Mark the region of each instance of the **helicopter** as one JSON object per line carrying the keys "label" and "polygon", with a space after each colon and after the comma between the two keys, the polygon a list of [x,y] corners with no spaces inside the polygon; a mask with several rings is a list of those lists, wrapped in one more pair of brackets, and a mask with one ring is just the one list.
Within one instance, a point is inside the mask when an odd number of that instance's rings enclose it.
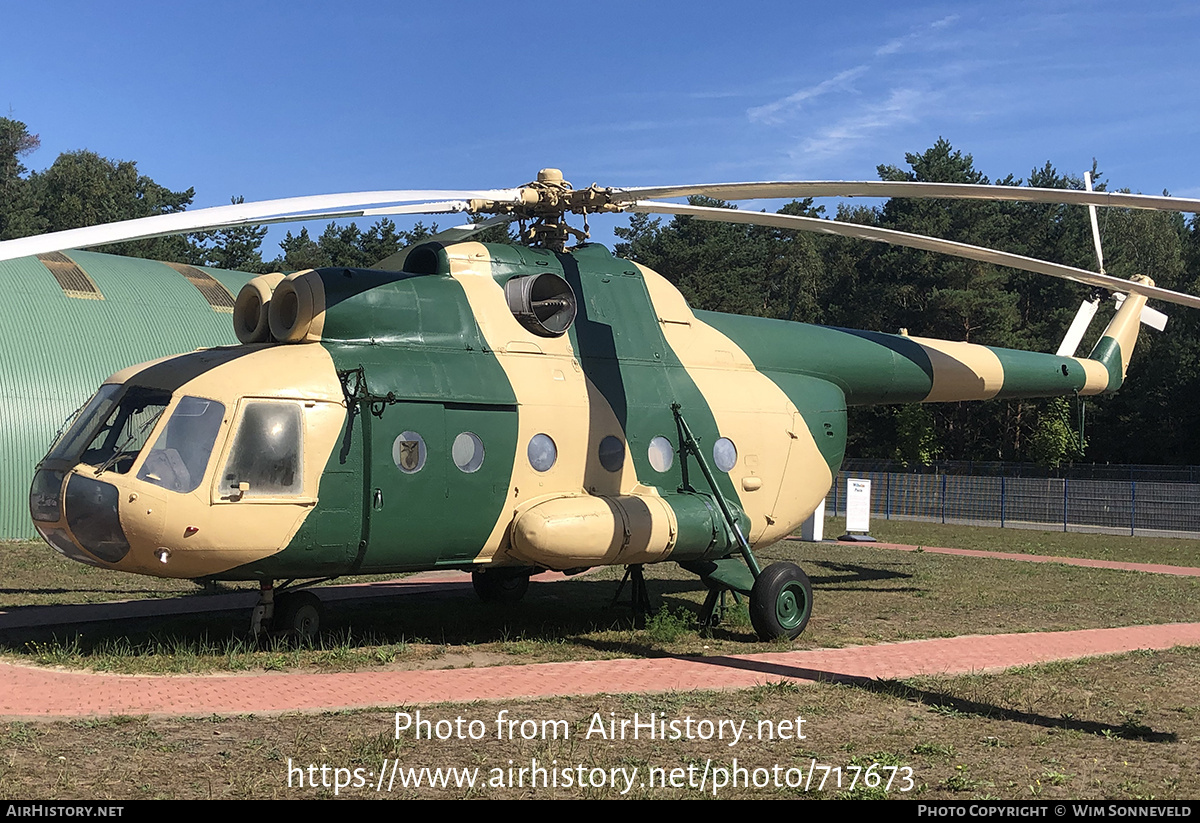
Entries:
{"label": "helicopter", "polygon": [[[258,581],[261,590],[250,628],[312,638],[320,631],[321,605],[310,586],[341,576],[446,569],[470,570],[476,593],[487,602],[515,603],[540,569],[574,573],[598,566],[626,566],[637,606],[647,604],[642,566],[670,561],[697,575],[709,591],[700,619],[712,622],[727,591],[746,597],[754,631],[764,640],[799,637],[812,615],[812,587],[801,567],[788,561],[761,567],[754,551],[794,532],[825,498],[845,454],[847,406],[1099,394],[1120,388],[1142,323],[1162,327],[1162,315],[1145,305],[1149,298],[1199,308],[1200,297],[1159,288],[1144,274],[1127,279],[1072,267],[960,243],[830,220],[663,202],[697,194],[730,200],[828,196],[1016,200],[1088,206],[1104,206],[1198,212],[1196,200],[1085,190],[899,182],[794,182],[574,189],[556,169],[543,169],[532,183],[514,189],[389,191],[235,204],[0,242],[0,260],[147,237],[252,224],[384,214],[469,213],[475,222],[444,231],[367,269],[331,268],[256,276],[239,292],[232,315],[239,345],[199,350],[126,368],[109,377],[63,430],[35,471],[29,498],[35,528],[50,546],[72,560],[131,573],[206,581]],[[1123,296],[1119,307],[1087,358],[1074,355],[1096,304],[1087,301],[1056,355],[695,310],[666,278],[587,240],[587,215],[618,211],[673,214],[834,234],[918,248],[1064,278]],[[525,246],[485,244],[470,238],[485,227],[520,220]],[[584,215],[583,231],[566,224],[567,213]]]}

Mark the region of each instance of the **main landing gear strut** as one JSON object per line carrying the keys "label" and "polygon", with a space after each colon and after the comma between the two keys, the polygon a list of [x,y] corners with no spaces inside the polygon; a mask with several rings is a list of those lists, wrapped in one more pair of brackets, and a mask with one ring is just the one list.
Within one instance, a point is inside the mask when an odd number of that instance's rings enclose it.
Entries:
{"label": "main landing gear strut", "polygon": [[625,574],[615,593],[612,603],[615,607],[627,582],[631,584],[630,604],[633,610],[635,627],[645,627],[646,619],[652,608],[648,589],[645,581],[642,564],[627,565]]}
{"label": "main landing gear strut", "polygon": [[748,596],[751,622],[761,640],[793,639],[803,632],[811,616],[812,600],[811,584],[804,572],[795,564],[788,562],[775,563],[762,570],[753,554],[748,542],[721,491],[694,437],[682,415],[680,405],[676,402],[672,407],[680,437],[684,485],[688,485],[686,457],[690,454],[696,461],[727,526],[735,538],[745,565],[740,564],[731,556],[712,561],[681,562],[681,566],[700,575],[709,590],[701,617],[702,626],[713,626],[723,609],[725,592],[732,592],[735,598],[740,594]]}

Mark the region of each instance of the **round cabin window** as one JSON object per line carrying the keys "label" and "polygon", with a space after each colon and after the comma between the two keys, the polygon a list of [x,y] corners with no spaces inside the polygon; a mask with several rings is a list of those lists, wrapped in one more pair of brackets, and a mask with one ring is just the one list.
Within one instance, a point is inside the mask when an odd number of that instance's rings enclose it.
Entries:
{"label": "round cabin window", "polygon": [[557,451],[555,443],[547,434],[538,433],[530,440],[527,451],[529,463],[537,472],[545,472],[554,466],[557,458]]}
{"label": "round cabin window", "polygon": [[482,441],[477,435],[471,432],[462,432],[456,438],[452,447],[452,457],[456,466],[465,473],[474,473],[481,467],[484,459],[484,449]]}
{"label": "round cabin window", "polygon": [[722,437],[715,442],[713,449],[713,456],[714,462],[718,469],[724,472],[729,472],[736,465],[737,459],[737,451],[733,442],[727,438]]}
{"label": "round cabin window", "polygon": [[651,440],[648,449],[648,457],[651,467],[656,471],[662,473],[670,470],[673,464],[675,453],[674,447],[666,437],[657,436]]}
{"label": "round cabin window", "polygon": [[427,455],[426,445],[421,435],[412,431],[404,431],[396,438],[393,444],[392,455],[394,463],[400,471],[406,474],[413,474],[420,471],[424,467]]}
{"label": "round cabin window", "polygon": [[619,438],[610,435],[603,438],[599,445],[599,460],[603,468],[610,472],[616,473],[620,471],[624,464],[625,452],[625,445]]}

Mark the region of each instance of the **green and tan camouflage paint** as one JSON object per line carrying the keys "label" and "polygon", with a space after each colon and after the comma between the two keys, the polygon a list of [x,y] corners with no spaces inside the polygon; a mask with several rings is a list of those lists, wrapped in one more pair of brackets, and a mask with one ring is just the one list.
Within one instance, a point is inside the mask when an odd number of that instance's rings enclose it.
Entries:
{"label": "green and tan camouflage paint", "polygon": [[[1114,390],[1120,384],[1136,337],[1142,298],[1127,299],[1090,358],[1062,357],[952,342],[693,311],[668,281],[593,244],[568,253],[469,242],[426,249],[420,274],[337,269],[303,273],[314,320],[298,344],[258,344],[186,355],[122,372],[109,381],[152,384],[225,403],[226,416],[205,481],[191,496],[137,486],[137,466],[111,481],[143,507],[122,504],[121,520],[133,548],[114,568],[163,576],[265,579],[492,565],[569,567],[722,557],[734,548],[695,462],[678,457],[662,472],[652,467],[647,448],[656,436],[680,446],[672,405],[677,404],[711,463],[713,444],[722,436],[736,445],[737,461],[716,479],[753,545],[770,544],[794,530],[824,498],[844,455],[847,405],[1088,394]],[[245,400],[257,397],[287,398],[305,406],[304,493],[300,498],[262,501],[223,498],[214,490]],[[520,325],[506,306],[503,284],[514,275],[556,273],[571,285],[580,306],[574,327],[560,338],[539,337]],[[464,432],[483,442],[484,460],[474,472],[461,472],[452,458],[453,443]],[[422,436],[425,452],[419,472],[401,472],[393,447],[412,431]],[[543,472],[528,459],[529,441],[540,433],[554,440],[558,460]],[[606,437],[624,449],[606,469],[599,454]],[[168,564],[154,559],[162,546],[172,549]]]}

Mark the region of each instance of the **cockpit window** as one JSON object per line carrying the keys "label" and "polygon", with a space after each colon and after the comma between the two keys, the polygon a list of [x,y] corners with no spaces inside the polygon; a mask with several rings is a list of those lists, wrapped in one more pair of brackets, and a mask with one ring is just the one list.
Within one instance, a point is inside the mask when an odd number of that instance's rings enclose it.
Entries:
{"label": "cockpit window", "polygon": [[185,395],[178,403],[167,424],[143,462],[138,478],[172,491],[187,493],[196,489],[203,478],[225,411],[223,404],[214,401]]}
{"label": "cockpit window", "polygon": [[302,424],[301,409],[297,404],[284,402],[251,402],[246,405],[228,460],[222,474],[221,489],[223,495],[236,494],[240,489],[245,497],[264,496],[298,495],[302,492]]}
{"label": "cockpit window", "polygon": [[[79,458],[80,462],[97,467],[97,473],[110,470],[120,474],[127,473],[152,432],[158,420],[170,402],[170,393],[163,390],[132,386],[117,400],[116,405],[100,403],[93,409],[91,403],[77,422],[79,442],[87,442]],[[74,428],[71,437],[64,438],[64,454],[69,455],[77,445]],[[94,420],[103,420],[97,429]]]}
{"label": "cockpit window", "polygon": [[85,444],[91,441],[97,429],[107,420],[119,394],[125,387],[121,385],[106,384],[102,386],[93,397],[64,424],[64,428],[46,455],[46,460],[61,459],[76,462]]}

